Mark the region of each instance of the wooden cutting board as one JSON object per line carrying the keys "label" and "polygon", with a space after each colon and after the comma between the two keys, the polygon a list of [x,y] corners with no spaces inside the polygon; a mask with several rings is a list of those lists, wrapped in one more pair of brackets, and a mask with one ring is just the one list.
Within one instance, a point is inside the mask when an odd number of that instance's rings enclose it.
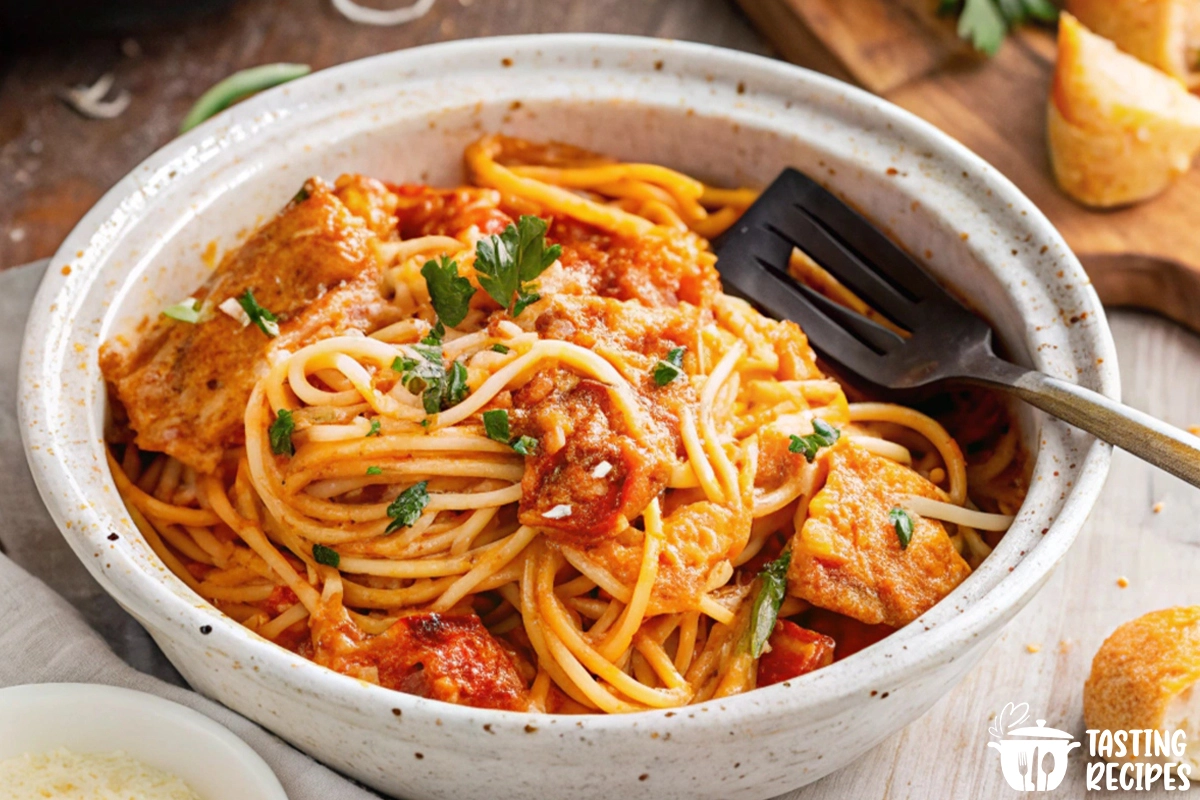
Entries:
{"label": "wooden cutting board", "polygon": [[1030,26],[1012,34],[992,60],[978,55],[956,36],[953,21],[935,16],[936,0],[738,0],[745,11],[786,59],[858,84],[921,116],[971,148],[1014,182],[1049,216],[1082,261],[1104,304],[1151,309],[1200,332],[1200,165],[1159,198],[1131,208],[1099,212],[1081,207],[1058,190],[1050,171],[1045,142],[1046,104],[1055,58],[1054,33]]}

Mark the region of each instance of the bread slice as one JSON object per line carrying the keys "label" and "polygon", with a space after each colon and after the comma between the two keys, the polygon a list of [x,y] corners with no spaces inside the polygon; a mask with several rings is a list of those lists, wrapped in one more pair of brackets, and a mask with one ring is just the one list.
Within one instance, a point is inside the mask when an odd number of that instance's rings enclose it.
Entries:
{"label": "bread slice", "polygon": [[1090,30],[1112,41],[1124,51],[1186,83],[1191,89],[1200,85],[1200,0],[1067,0],[1065,8]]}
{"label": "bread slice", "polygon": [[1048,133],[1050,156],[1055,176],[1062,190],[1080,202],[1093,207],[1115,207],[1147,199],[1165,190],[1175,178],[1187,171],[1200,144],[1200,99],[1189,94],[1181,82],[1121,51],[1110,42],[1088,31],[1072,15],[1064,13],[1060,20],[1058,57],[1049,104]]}
{"label": "bread slice", "polygon": [[[1188,744],[1182,763],[1190,764],[1193,776],[1200,767],[1200,677],[1200,606],[1173,608],[1152,612],[1122,625],[1103,643],[1093,660],[1091,673],[1084,686],[1083,703],[1087,729],[1126,731],[1153,729],[1167,734],[1180,729],[1185,731]],[[1111,760],[1162,763],[1177,759],[1157,757],[1134,757],[1128,751],[1126,756]]]}

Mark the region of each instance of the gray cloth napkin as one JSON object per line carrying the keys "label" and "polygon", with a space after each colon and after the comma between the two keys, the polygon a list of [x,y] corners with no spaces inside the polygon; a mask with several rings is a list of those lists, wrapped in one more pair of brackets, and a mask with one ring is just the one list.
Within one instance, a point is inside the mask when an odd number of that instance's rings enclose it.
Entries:
{"label": "gray cloth napkin", "polygon": [[151,693],[193,708],[222,724],[251,746],[273,769],[291,800],[371,800],[378,797],[322,766],[248,720],[190,690],[143,629],[101,589],[67,546],[42,504],[25,461],[16,417],[17,367],[25,318],[46,265],[42,263],[0,273],[0,521],[0,564],[0,677],[0,687],[31,683],[76,682],[116,685]]}

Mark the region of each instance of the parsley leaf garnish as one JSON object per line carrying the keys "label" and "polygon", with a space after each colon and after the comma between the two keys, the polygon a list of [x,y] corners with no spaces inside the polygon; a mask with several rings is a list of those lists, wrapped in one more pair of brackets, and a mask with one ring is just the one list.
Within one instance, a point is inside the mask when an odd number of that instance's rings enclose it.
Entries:
{"label": "parsley leaf garnish", "polygon": [[387,508],[386,513],[392,520],[385,532],[390,533],[402,527],[409,527],[417,521],[430,499],[427,489],[428,481],[421,481],[404,490]]}
{"label": "parsley leaf garnish", "polygon": [[653,368],[653,376],[656,384],[660,387],[665,386],[684,375],[682,360],[686,349],[682,347],[677,347],[670,350],[665,360],[659,360]]}
{"label": "parsley leaf garnish", "polygon": [[507,444],[510,440],[510,430],[508,412],[502,408],[483,412],[482,416],[486,435],[493,440]]}
{"label": "parsley leaf garnish", "polygon": [[445,334],[445,328],[441,320],[438,319],[427,335],[420,340],[420,344],[429,346],[440,347],[443,342]]}
{"label": "parsley leaf garnish", "polygon": [[467,314],[470,300],[476,291],[469,281],[459,275],[457,262],[443,255],[436,261],[427,261],[421,269],[421,274],[425,279],[434,309],[441,321],[447,326],[454,327],[461,323]]}
{"label": "parsley leaf garnish", "polygon": [[990,56],[995,54],[1010,30],[1032,19],[1041,22],[1053,22],[1058,18],[1058,8],[1049,0],[939,0],[938,13],[943,15],[959,14],[957,32],[960,37],[971,42],[976,49]]}
{"label": "parsley leaf garnish", "polygon": [[336,568],[340,565],[340,555],[334,550],[326,546],[319,544],[314,544],[312,548],[313,559],[320,564]]}
{"label": "parsley leaf garnish", "polygon": [[784,552],[775,560],[764,566],[758,576],[760,587],[752,608],[746,643],[752,658],[759,658],[775,626],[779,610],[785,597],[787,585],[787,573],[791,559],[791,550]]}
{"label": "parsley leaf garnish", "polygon": [[370,428],[363,438],[367,438],[381,435],[381,424],[380,419],[376,418],[370,420]]}
{"label": "parsley leaf garnish", "polygon": [[475,268],[479,283],[488,294],[515,318],[529,305],[539,299],[532,282],[560,256],[560,245],[545,246],[545,234],[549,225],[537,216],[522,215],[516,225],[509,224],[502,233],[484,238],[477,243]]}
{"label": "parsley leaf garnish", "polygon": [[279,328],[277,318],[274,314],[259,304],[256,300],[251,289],[247,289],[238,299],[238,302],[246,313],[252,323],[256,325],[267,336],[273,338],[279,335]]}
{"label": "parsley leaf garnish", "polygon": [[191,324],[195,324],[199,321],[202,314],[202,304],[200,300],[190,297],[182,301],[166,308],[162,312],[163,315],[175,320]]}
{"label": "parsley leaf garnish", "polygon": [[272,452],[276,455],[283,455],[292,456],[296,452],[292,439],[295,424],[293,418],[292,412],[286,409],[280,409],[277,413],[275,419],[268,428],[269,441]]}
{"label": "parsley leaf garnish", "polygon": [[490,349],[495,352],[502,354],[506,354],[510,352],[510,348],[505,345],[500,343],[497,343],[492,345]]}
{"label": "parsley leaf garnish", "polygon": [[901,508],[895,507],[889,511],[889,518],[895,530],[901,549],[905,550],[911,541],[913,534],[914,523],[908,512]]}
{"label": "parsley leaf garnish", "polygon": [[467,369],[460,361],[453,361],[449,368],[445,367],[441,346],[424,342],[410,346],[421,358],[395,357],[391,368],[401,374],[401,381],[410,393],[421,395],[423,406],[427,414],[434,414],[460,403],[469,393]]}
{"label": "parsley leaf garnish", "polygon": [[368,467],[366,471],[366,475],[373,476],[377,476],[382,474],[382,469],[378,466],[372,466]]}
{"label": "parsley leaf garnish", "polygon": [[790,439],[789,450],[794,453],[802,453],[809,463],[813,462],[820,448],[833,445],[840,438],[840,431],[819,418],[813,418],[813,433],[806,436],[791,435]]}
{"label": "parsley leaf garnish", "polygon": [[536,450],[538,446],[538,440],[528,435],[519,438],[514,442],[511,445],[516,452],[522,455],[532,455]]}

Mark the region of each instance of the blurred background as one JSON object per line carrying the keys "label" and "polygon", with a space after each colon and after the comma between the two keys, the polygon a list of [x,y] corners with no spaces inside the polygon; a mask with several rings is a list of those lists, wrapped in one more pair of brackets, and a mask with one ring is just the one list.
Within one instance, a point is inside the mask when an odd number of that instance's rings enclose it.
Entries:
{"label": "blurred background", "polygon": [[[425,16],[396,27],[375,27],[352,22],[323,0],[0,0],[0,270],[50,255],[86,210],[130,169],[176,135],[183,116],[206,89],[237,70],[260,64],[285,61],[309,64],[315,70],[387,51],[454,39],[524,33],[570,31],[628,33],[695,40],[764,54],[772,51],[732,0],[437,0]],[[131,97],[128,107],[115,119],[86,119],[59,98],[70,86],[91,85],[108,72],[114,77],[110,98],[125,90]],[[389,8],[405,4],[379,1],[370,5]]]}

